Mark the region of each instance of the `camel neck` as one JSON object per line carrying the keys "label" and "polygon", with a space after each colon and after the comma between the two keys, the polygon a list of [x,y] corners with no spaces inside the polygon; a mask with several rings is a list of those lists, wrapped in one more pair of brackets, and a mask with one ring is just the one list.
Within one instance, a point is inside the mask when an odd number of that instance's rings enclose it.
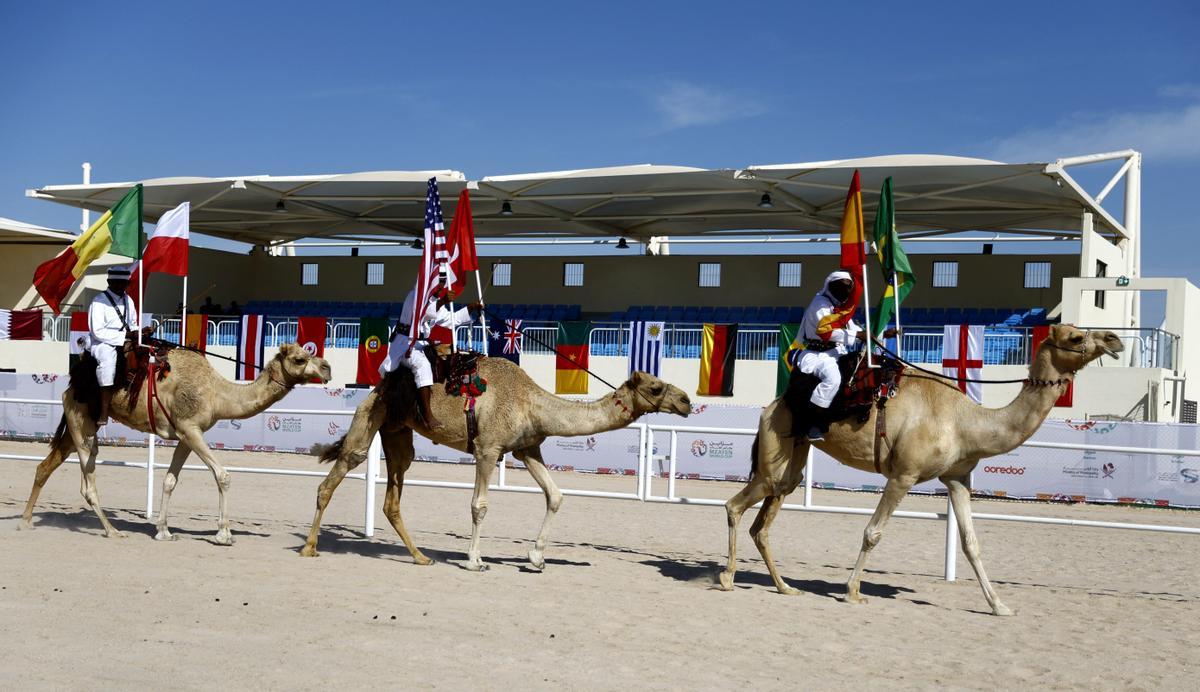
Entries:
{"label": "camel neck", "polygon": [[1015,399],[1003,408],[997,409],[974,407],[981,417],[978,425],[972,426],[975,433],[972,437],[978,449],[978,456],[983,457],[1006,453],[1026,441],[1042,424],[1065,389],[1065,384],[1044,384],[1049,382],[1062,383],[1074,380],[1074,373],[1063,373],[1053,366],[1051,349],[1042,346],[1036,355],[1029,371],[1029,378]]}
{"label": "camel neck", "polygon": [[221,418],[242,419],[256,415],[283,398],[292,389],[282,384],[282,378],[272,372],[276,361],[269,361],[267,365],[253,382],[246,384],[237,384],[221,378],[216,388],[217,397],[222,401]]}
{"label": "camel neck", "polygon": [[538,399],[534,405],[541,409],[540,414],[536,419],[541,421],[542,434],[549,436],[568,436],[587,435],[621,428],[633,422],[637,417],[628,392],[623,387],[597,400],[585,402],[565,399],[546,393]]}

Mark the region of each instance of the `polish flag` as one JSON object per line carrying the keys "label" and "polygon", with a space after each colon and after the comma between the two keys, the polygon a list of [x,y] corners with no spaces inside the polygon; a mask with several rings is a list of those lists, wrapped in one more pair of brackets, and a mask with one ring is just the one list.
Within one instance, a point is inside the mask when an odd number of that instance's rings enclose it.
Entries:
{"label": "polish flag", "polygon": [[141,294],[138,287],[143,275],[156,272],[182,276],[188,275],[189,227],[190,215],[190,202],[183,202],[177,207],[166,213],[160,218],[152,235],[144,248],[141,261],[135,264],[130,281],[130,293],[136,305]]}

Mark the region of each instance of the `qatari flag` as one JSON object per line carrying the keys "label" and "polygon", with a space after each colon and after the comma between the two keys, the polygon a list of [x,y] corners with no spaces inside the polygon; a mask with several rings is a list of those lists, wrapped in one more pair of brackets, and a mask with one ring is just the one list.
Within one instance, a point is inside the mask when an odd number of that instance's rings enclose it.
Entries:
{"label": "qatari flag", "polygon": [[247,314],[242,316],[237,349],[237,357],[240,362],[236,367],[237,380],[255,380],[263,366],[264,348],[263,342],[264,334],[264,316],[255,314]]}

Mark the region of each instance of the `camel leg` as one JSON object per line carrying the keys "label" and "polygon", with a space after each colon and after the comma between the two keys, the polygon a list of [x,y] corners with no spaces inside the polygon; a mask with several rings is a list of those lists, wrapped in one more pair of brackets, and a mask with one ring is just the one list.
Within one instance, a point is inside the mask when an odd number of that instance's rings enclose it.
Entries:
{"label": "camel leg", "polygon": [[179,442],[174,450],[171,463],[164,478],[155,540],[175,540],[176,538],[169,530],[167,525],[168,507],[173,490],[177,483],[179,474],[191,450],[185,443]]}
{"label": "camel leg", "polygon": [[81,494],[97,516],[104,528],[106,537],[125,537],[124,533],[117,530],[111,524],[100,506],[94,473],[98,454],[98,446],[97,431],[93,428],[93,432],[85,439],[81,431],[71,430],[71,434],[75,444],[80,461],[81,473]]}
{"label": "camel leg", "polygon": [[543,461],[540,448],[535,446],[514,453],[515,457],[524,462],[530,474],[543,491],[546,499],[546,510],[541,527],[534,546],[529,552],[529,559],[534,568],[539,569],[544,569],[544,551],[551,521],[561,506],[563,499],[563,495],[553,480]]}
{"label": "camel leg", "polygon": [[768,538],[768,528],[777,515],[782,504],[783,496],[777,495],[771,495],[766,498],[750,530],[751,535],[766,565],[779,593],[786,595],[796,595],[800,591],[787,585],[779,574],[772,556]]}
{"label": "camel leg", "polygon": [[301,557],[315,557],[319,555],[317,548],[321,521],[325,510],[334,492],[349,471],[366,460],[371,442],[382,425],[385,413],[383,404],[378,398],[373,390],[357,408],[349,429],[342,442],[342,452],[335,461],[327,477],[319,486],[313,523],[305,543],[300,552]]}
{"label": "camel leg", "polygon": [[34,482],[20,522],[18,524],[18,529],[33,529],[32,520],[33,510],[42,489],[49,478],[64,462],[72,450],[69,432],[58,444],[52,447],[49,453],[36,469]]}
{"label": "camel leg", "polygon": [[745,511],[768,495],[769,491],[765,478],[761,476],[754,476],[747,485],[726,503],[728,530],[728,544],[729,548],[727,568],[719,574],[719,585],[722,590],[729,591],[733,590],[734,578],[736,571],[736,564],[737,532],[740,521]]}
{"label": "camel leg", "polygon": [[488,487],[492,471],[502,452],[498,450],[490,450],[484,451],[477,448],[475,453],[476,463],[476,472],[474,490],[471,504],[472,524],[472,531],[468,553],[468,560],[466,568],[473,571],[485,571],[488,567],[482,563],[479,547],[481,525],[486,515],[488,507]]}
{"label": "camel leg", "polygon": [[1000,601],[987,576],[981,560],[978,540],[973,527],[968,483],[969,475],[963,477],[942,479],[949,491],[951,504],[955,513],[959,529],[962,549],[975,572],[986,599],[995,616],[1013,616],[1014,612]]}
{"label": "camel leg", "polygon": [[882,537],[882,530],[900,502],[916,480],[910,477],[888,478],[881,499],[864,532],[861,550],[847,585],[846,602],[865,603],[866,599],[861,596],[860,591],[861,576],[869,554]]}
{"label": "camel leg", "polygon": [[[231,482],[230,475],[216,459],[205,442],[199,429],[186,424],[182,429],[176,428],[180,443],[185,444],[193,450],[213,474],[219,494],[219,509],[218,530],[214,538],[216,543],[220,545],[231,546],[234,542],[230,527],[227,510],[227,497]],[[173,457],[172,466],[176,462]]]}
{"label": "camel leg", "polygon": [[408,533],[402,519],[400,508],[400,502],[403,489],[404,476],[414,459],[414,449],[412,440],[413,432],[409,427],[399,431],[390,431],[382,433],[382,443],[387,465],[388,475],[387,485],[383,507],[383,512],[403,542],[418,565],[430,565],[434,562],[419,550]]}

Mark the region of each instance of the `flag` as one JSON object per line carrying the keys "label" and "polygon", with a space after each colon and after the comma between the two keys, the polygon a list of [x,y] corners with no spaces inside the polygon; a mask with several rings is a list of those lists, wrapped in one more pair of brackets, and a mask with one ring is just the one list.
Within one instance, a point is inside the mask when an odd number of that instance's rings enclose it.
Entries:
{"label": "flag", "polygon": [[944,325],[942,372],[958,379],[958,388],[969,396],[971,400],[978,404],[982,404],[982,383],[965,381],[969,379],[978,380],[982,378],[983,356],[984,326],[980,325],[971,326],[965,325]]}
{"label": "flag", "polygon": [[841,229],[841,269],[849,272],[854,279],[854,287],[852,295],[840,308],[835,310],[821,320],[817,328],[817,336],[826,340],[834,330],[843,328],[849,323],[858,307],[863,289],[865,257],[861,186],[859,170],[855,170],[846,198]]}
{"label": "flag", "polygon": [[460,194],[447,238],[447,249],[449,261],[448,275],[450,291],[453,296],[461,295],[466,286],[466,276],[468,271],[478,271],[478,260],[476,252],[475,235],[468,190],[464,189]]}
{"label": "flag", "polygon": [[629,375],[638,370],[656,376],[660,376],[665,322],[650,322],[636,321],[630,324]]}
{"label": "flag", "polygon": [[697,394],[707,396],[733,396],[734,373],[738,324],[704,324],[703,328],[701,362]]}
{"label": "flag", "polygon": [[236,380],[255,380],[264,365],[264,331],[265,319],[263,315],[253,314],[244,314],[241,318],[241,325],[238,338],[237,349],[237,359],[241,362],[236,365]]}
{"label": "flag", "polygon": [[311,356],[323,357],[327,332],[327,317],[298,317],[298,324],[296,342]]}
{"label": "flag", "polygon": [[[1050,325],[1041,325],[1039,326],[1034,326],[1032,332],[1032,346],[1031,351],[1036,359],[1037,350],[1049,335]],[[1069,382],[1065,391],[1055,403],[1055,407],[1073,407],[1073,381]]]}
{"label": "flag", "polygon": [[490,318],[487,337],[487,356],[492,357],[503,357],[519,365],[523,345],[522,320],[502,320],[495,318]]}
{"label": "flag", "polygon": [[356,382],[360,384],[377,385],[381,380],[380,367],[387,355],[389,327],[389,318],[364,318],[360,319]]}
{"label": "flag", "polygon": [[587,321],[558,322],[556,346],[556,394],[588,394],[589,374],[584,370],[589,367],[589,338],[592,324]]}
{"label": "flag", "polygon": [[0,340],[42,340],[42,309],[18,310],[0,309]]}
{"label": "flag", "polygon": [[447,265],[446,236],[436,177],[431,177],[427,182],[427,194],[424,224],[424,240],[422,260],[418,270],[418,277],[416,287],[416,301],[409,331],[409,353],[418,339],[418,331],[425,309],[438,287],[439,281],[447,281]]}
{"label": "flag", "polygon": [[195,349],[203,353],[206,351],[208,322],[207,315],[201,314],[193,313],[186,315],[186,333],[184,346]]}
{"label": "flag", "polygon": [[140,261],[135,264],[130,280],[130,294],[136,305],[140,299],[138,285],[144,275],[157,272],[186,277],[188,270],[189,231],[190,202],[184,202],[160,217],[153,234],[148,240]]}
{"label": "flag", "polygon": [[70,313],[69,352],[69,372],[74,366],[81,355],[87,348],[90,343],[90,333],[88,311],[78,310]]}
{"label": "flag", "polygon": [[800,337],[800,324],[781,324],[778,339],[779,360],[777,370],[777,380],[776,397],[780,396],[787,390],[793,370],[797,367],[800,355],[803,351],[804,345]]}
{"label": "flag", "polygon": [[79,236],[69,247],[52,259],[39,265],[35,271],[33,285],[56,315],[61,313],[60,305],[72,286],[95,260],[108,253],[134,258],[140,257],[142,207],[142,184],[137,184],[113,207],[107,211],[86,231]]}
{"label": "flag", "polygon": [[[871,331],[878,337],[886,328],[892,316],[895,305],[904,301],[914,285],[915,281],[910,263],[900,243],[895,224],[895,213],[892,187],[892,177],[887,177],[884,182],[881,190],[879,204],[874,223],[874,236],[877,253],[883,273],[885,285],[879,308],[875,314]],[[896,280],[893,287],[893,273]]]}

